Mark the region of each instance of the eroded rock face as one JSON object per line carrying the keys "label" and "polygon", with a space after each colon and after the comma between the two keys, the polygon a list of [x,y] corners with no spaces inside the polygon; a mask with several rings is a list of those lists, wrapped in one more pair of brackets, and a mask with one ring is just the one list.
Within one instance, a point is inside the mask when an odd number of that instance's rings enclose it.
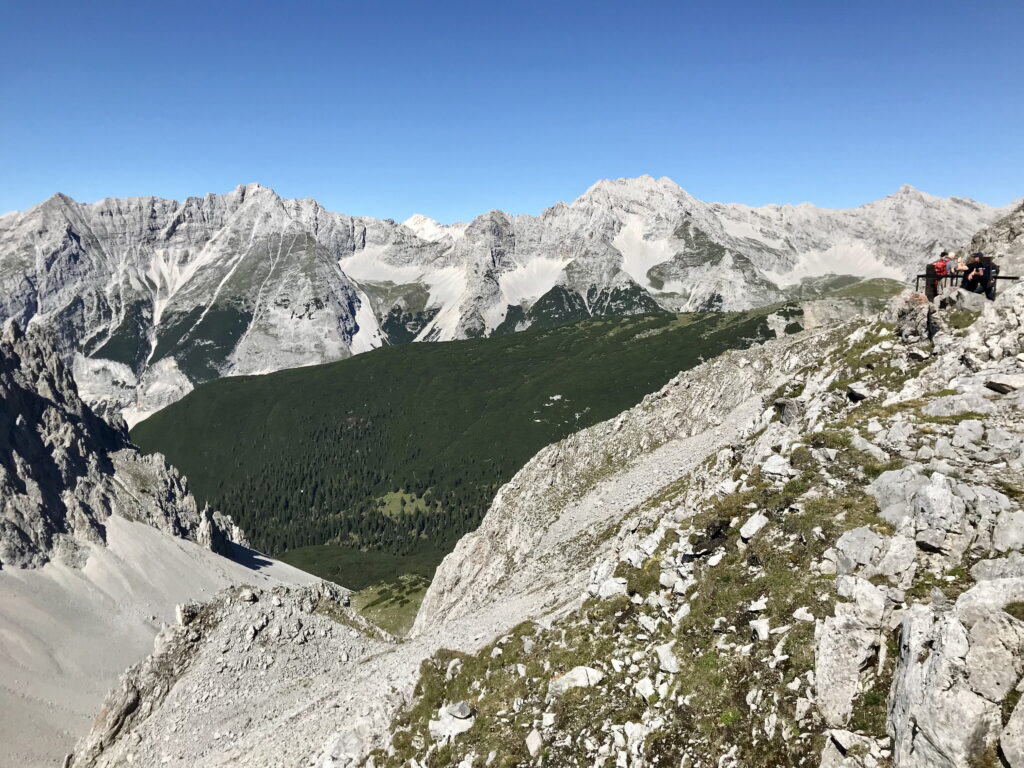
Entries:
{"label": "eroded rock face", "polygon": [[911,608],[901,627],[901,643],[898,673],[893,685],[890,716],[895,738],[895,763],[901,766],[941,766],[950,768],[968,765],[998,736],[1000,723],[998,705],[975,692],[964,678],[970,674],[966,658],[970,650],[969,631],[953,616],[938,614],[927,607],[918,605]]}
{"label": "eroded rock face", "polygon": [[79,397],[74,380],[44,331],[22,332],[14,322],[8,322],[0,338],[0,484],[0,568],[38,567],[53,559],[80,565],[84,560],[81,544],[102,544],[105,537],[104,522],[114,513],[221,551],[230,542],[242,542],[243,536],[228,518],[207,509],[200,510],[181,476],[158,455],[143,457],[130,444],[122,421],[116,427],[96,415]]}

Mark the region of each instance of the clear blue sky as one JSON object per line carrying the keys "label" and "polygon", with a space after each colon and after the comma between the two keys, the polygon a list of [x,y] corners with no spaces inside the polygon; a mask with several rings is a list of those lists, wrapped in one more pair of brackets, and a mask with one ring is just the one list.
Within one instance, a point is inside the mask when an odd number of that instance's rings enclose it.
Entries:
{"label": "clear blue sky", "polygon": [[273,2],[216,0],[155,2],[5,2],[0,24],[0,211],[26,208],[59,190],[86,202],[109,196],[153,194],[180,199],[258,180],[288,197],[315,197],[331,210],[400,220],[417,211],[445,221],[466,219],[491,208],[534,214],[557,200],[571,200],[598,178],[640,175],[669,176],[702,199],[755,204],[808,201],[831,207],[853,206],[886,195],[905,182],[937,195],[965,195],[999,206],[1024,195],[1024,2],[907,1],[607,2],[600,0],[525,2]]}

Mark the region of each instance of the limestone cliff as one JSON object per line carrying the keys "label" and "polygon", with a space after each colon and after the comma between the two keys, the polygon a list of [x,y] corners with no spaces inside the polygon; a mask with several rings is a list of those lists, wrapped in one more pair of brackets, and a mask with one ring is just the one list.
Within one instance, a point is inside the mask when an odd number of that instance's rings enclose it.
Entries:
{"label": "limestone cliff", "polygon": [[81,543],[102,544],[105,538],[105,522],[112,514],[145,523],[174,536],[194,541],[214,550],[224,550],[228,542],[242,543],[242,534],[226,516],[198,507],[181,476],[158,455],[143,457],[131,445],[122,421],[115,426],[100,418],[82,402],[68,367],[63,364],[45,330],[34,330],[26,336],[14,322],[7,323],[0,338],[0,510],[0,568],[37,567],[55,558],[74,563],[82,558]]}

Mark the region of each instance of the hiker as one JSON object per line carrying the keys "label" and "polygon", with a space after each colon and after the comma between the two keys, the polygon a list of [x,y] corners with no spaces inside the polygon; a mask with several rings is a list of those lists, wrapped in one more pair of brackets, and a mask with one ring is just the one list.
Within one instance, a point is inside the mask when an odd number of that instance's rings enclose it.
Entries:
{"label": "hiker", "polygon": [[994,283],[991,266],[983,261],[983,253],[974,253],[963,276],[961,287],[966,290],[976,293],[983,293],[988,295],[990,288],[994,289]]}
{"label": "hiker", "polygon": [[937,260],[926,269],[926,273],[930,273],[928,289],[926,293],[930,300],[940,292],[943,280],[947,278],[951,274],[950,269],[951,262],[946,251],[943,251]]}

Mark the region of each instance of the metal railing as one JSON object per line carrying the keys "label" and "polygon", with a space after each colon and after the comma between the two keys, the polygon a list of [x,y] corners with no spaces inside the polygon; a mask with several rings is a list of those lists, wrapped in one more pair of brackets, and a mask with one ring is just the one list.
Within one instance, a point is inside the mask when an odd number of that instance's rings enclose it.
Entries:
{"label": "metal railing", "polygon": [[[926,280],[925,285],[927,289],[929,286],[927,281],[933,281],[932,286],[936,293],[941,289],[947,287],[957,287],[961,285],[963,280],[963,273],[958,273],[942,276],[936,276],[933,272],[917,275],[915,281],[915,292],[920,292],[921,281]],[[1003,275],[995,275],[993,279],[996,281],[1004,280],[1015,281],[1021,280],[1021,276]]]}

